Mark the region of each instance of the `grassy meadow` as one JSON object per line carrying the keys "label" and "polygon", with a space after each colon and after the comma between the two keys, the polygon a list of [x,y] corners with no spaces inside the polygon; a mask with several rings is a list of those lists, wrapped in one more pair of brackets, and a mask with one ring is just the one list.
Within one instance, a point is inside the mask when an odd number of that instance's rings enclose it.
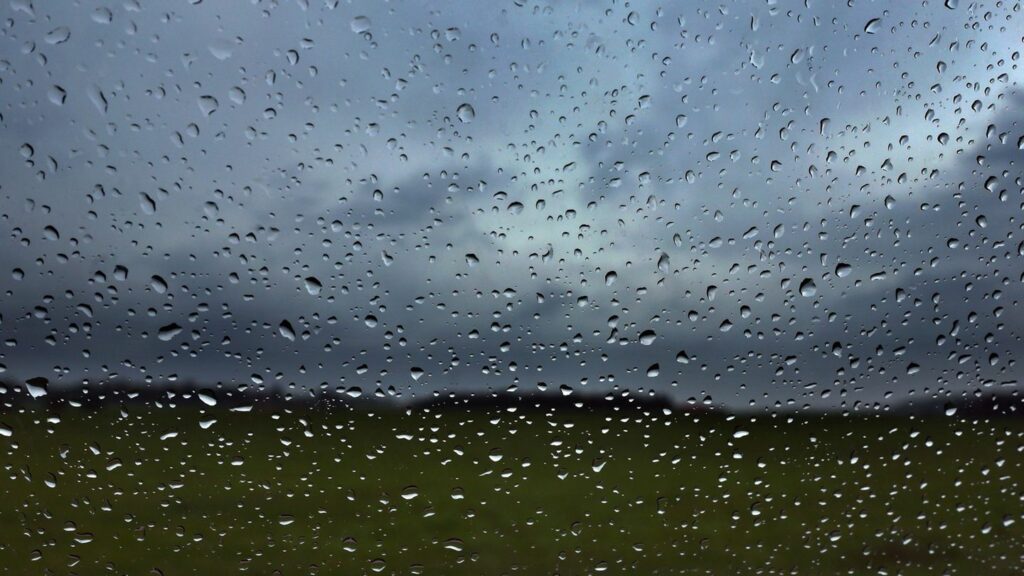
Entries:
{"label": "grassy meadow", "polygon": [[0,413],[3,476],[0,480],[0,565],[10,574],[91,574],[162,575],[236,573],[259,574],[707,574],[1024,574],[1024,420],[1004,418],[818,417],[696,415],[637,410],[491,408],[391,411],[257,407],[247,412],[201,406],[160,407],[146,404],[96,409],[12,409]]}

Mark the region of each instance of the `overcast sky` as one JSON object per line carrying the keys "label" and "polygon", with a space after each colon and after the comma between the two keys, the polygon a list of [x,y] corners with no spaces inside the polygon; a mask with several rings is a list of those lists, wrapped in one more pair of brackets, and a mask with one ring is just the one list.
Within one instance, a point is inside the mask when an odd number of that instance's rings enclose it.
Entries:
{"label": "overcast sky", "polygon": [[1021,14],[995,2],[754,2],[690,3],[556,2],[120,1],[107,3],[9,0],[0,11],[0,378],[44,377],[71,385],[113,379],[158,383],[173,379],[231,386],[239,383],[409,397],[463,390],[650,391],[733,406],[851,407],[1017,386],[1024,289],[1022,35]]}

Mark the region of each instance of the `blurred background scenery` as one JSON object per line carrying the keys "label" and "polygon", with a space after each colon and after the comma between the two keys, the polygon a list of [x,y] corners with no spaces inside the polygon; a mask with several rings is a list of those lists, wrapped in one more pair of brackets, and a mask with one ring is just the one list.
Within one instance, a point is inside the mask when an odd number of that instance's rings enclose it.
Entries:
{"label": "blurred background scenery", "polygon": [[902,574],[1024,574],[1024,419],[1017,358],[1024,350],[1024,69],[1024,15],[1019,1],[822,2],[818,0],[693,3],[594,1],[95,0],[81,1],[2,0],[0,7],[0,521],[0,562],[13,574],[573,574],[628,573]]}

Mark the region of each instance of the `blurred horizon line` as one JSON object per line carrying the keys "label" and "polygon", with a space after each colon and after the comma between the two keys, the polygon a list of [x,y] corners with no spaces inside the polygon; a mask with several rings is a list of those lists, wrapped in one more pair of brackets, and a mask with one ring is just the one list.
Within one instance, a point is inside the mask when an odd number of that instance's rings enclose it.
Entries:
{"label": "blurred horizon line", "polygon": [[266,408],[337,409],[359,411],[443,410],[462,409],[510,411],[580,409],[594,411],[620,411],[627,408],[668,416],[673,414],[731,416],[777,415],[862,417],[867,416],[937,416],[966,418],[989,417],[1024,418],[1024,398],[1013,385],[990,390],[918,399],[905,398],[889,403],[852,403],[848,406],[823,406],[786,404],[740,408],[715,402],[710,398],[678,398],[650,391],[640,393],[629,390],[601,391],[567,389],[532,391],[518,389],[447,392],[433,391],[421,396],[390,394],[379,388],[371,394],[353,388],[332,390],[295,386],[290,391],[268,386],[218,384],[205,386],[192,381],[165,381],[141,385],[125,380],[51,384],[46,378],[36,377],[20,381],[0,380],[0,413],[21,408],[100,408],[124,404],[174,407],[192,405],[205,409],[245,412]]}

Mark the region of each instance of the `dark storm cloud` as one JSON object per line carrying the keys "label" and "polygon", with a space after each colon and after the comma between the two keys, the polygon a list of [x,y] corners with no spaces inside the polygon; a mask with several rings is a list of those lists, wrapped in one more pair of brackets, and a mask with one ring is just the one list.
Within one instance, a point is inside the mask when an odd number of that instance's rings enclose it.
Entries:
{"label": "dark storm cloud", "polygon": [[[84,378],[249,382],[412,396],[442,390],[532,388],[539,383],[602,392],[617,389],[711,398],[729,405],[851,407],[1015,381],[1021,283],[1018,82],[1011,25],[974,32],[980,15],[967,9],[859,3],[852,8],[810,3],[725,4],[712,8],[588,2],[465,6],[441,3],[257,2],[226,7],[210,2],[167,6],[128,3],[112,10],[111,22],[84,5],[7,7],[0,45],[0,170],[3,364],[10,377],[49,375],[74,386]],[[174,322],[184,330],[163,341],[157,331]],[[658,335],[649,346],[638,341],[647,329]],[[167,281],[165,294],[153,287],[154,274]]]}

